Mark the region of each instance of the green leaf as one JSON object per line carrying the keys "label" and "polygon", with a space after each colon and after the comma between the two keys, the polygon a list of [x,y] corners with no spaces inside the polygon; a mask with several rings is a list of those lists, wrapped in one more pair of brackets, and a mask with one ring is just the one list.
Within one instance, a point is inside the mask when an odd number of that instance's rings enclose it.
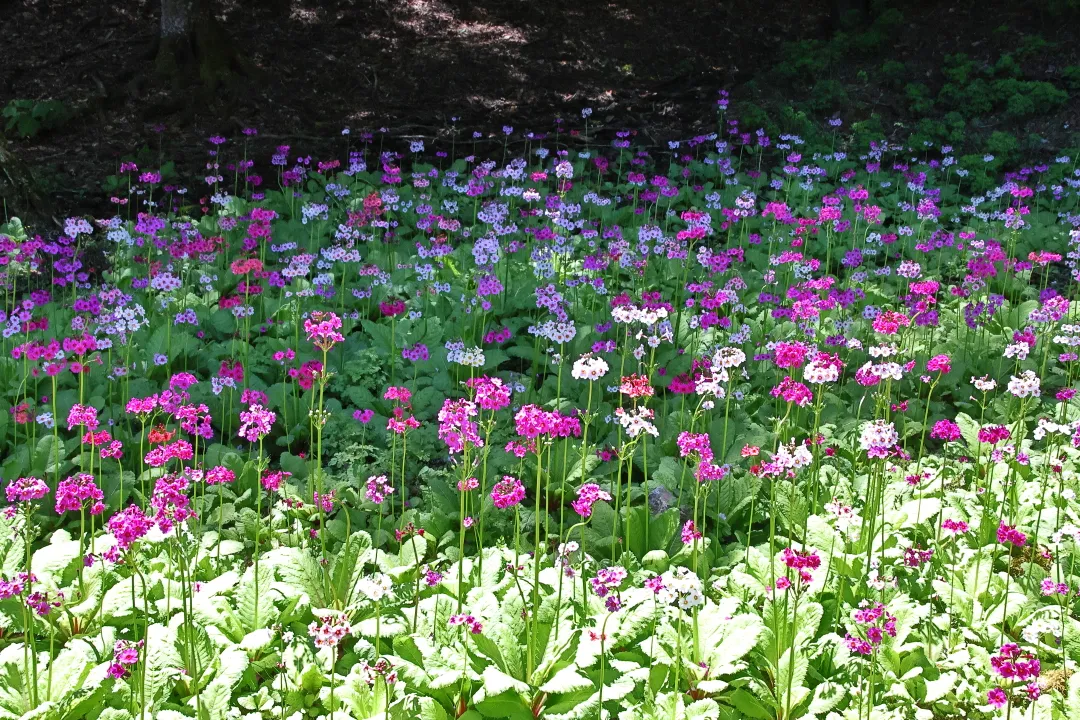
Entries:
{"label": "green leaf", "polygon": [[289,547],[279,547],[263,555],[263,562],[273,568],[278,578],[281,590],[288,597],[306,597],[314,607],[328,607],[329,603],[323,588],[323,569],[311,554],[299,548]]}
{"label": "green leaf", "polygon": [[419,720],[448,720],[448,715],[445,709],[433,699],[429,697],[420,697],[419,702],[420,708],[418,714]]}
{"label": "green leaf", "polygon": [[571,665],[560,670],[538,689],[542,692],[553,694],[568,693],[593,688],[593,682],[578,672],[575,666]]}
{"label": "green leaf", "polygon": [[736,689],[728,698],[732,705],[745,716],[762,720],[771,720],[773,715],[757,698],[745,690],[741,689]]}
{"label": "green leaf", "polygon": [[176,648],[176,635],[174,630],[164,625],[156,624],[150,626],[147,631],[146,648],[146,696],[151,707],[167,697],[179,674],[178,668],[182,667],[183,661]]}
{"label": "green leaf", "polygon": [[679,509],[671,508],[652,517],[648,517],[648,536],[645,532],[646,518],[650,511],[646,505],[635,506],[630,512],[629,525],[627,531],[629,547],[634,554],[640,559],[651,550],[668,550],[679,529]]}
{"label": "green leaf", "polygon": [[363,531],[358,531],[351,534],[335,558],[331,571],[331,583],[335,597],[347,605],[353,602],[358,582],[363,576],[363,570],[369,556],[372,545],[372,540],[369,534]]}

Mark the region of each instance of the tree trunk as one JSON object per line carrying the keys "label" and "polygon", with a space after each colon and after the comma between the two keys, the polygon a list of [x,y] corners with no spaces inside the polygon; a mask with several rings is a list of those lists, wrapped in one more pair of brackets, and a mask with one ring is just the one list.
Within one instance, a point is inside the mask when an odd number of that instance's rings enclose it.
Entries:
{"label": "tree trunk", "polygon": [[0,224],[9,216],[19,216],[29,224],[50,216],[50,206],[38,193],[39,184],[27,166],[7,150],[5,138],[0,133]]}
{"label": "tree trunk", "polygon": [[161,0],[160,36],[155,65],[158,74],[178,85],[190,84],[194,80],[200,81],[203,87],[212,91],[222,83],[229,80],[235,70],[243,70],[243,65],[226,33],[214,15],[209,0]]}

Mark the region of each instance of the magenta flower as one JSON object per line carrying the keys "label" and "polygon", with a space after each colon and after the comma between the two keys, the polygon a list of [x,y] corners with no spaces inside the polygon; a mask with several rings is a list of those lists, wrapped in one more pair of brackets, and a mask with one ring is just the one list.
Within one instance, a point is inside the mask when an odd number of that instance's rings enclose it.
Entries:
{"label": "magenta flower", "polygon": [[596,483],[587,483],[578,489],[578,498],[571,503],[573,510],[583,518],[590,518],[593,507],[598,501],[610,501],[612,498],[610,494],[602,489]]}
{"label": "magenta flower", "polygon": [[276,414],[260,405],[253,405],[247,410],[240,413],[242,424],[238,432],[239,436],[251,442],[260,440],[268,435],[276,418]]}
{"label": "magenta flower", "polygon": [[128,507],[112,516],[107,523],[107,528],[117,540],[117,544],[122,551],[130,548],[132,544],[146,535],[153,525],[153,521],[143,513],[142,509],[135,505],[129,505]]}
{"label": "magenta flower", "polygon": [[370,477],[367,481],[365,495],[366,499],[377,505],[382,504],[394,491],[393,486],[389,483],[388,478],[384,475]]}
{"label": "magenta flower", "polygon": [[84,509],[88,502],[91,506],[91,513],[95,515],[100,514],[104,509],[102,502],[103,494],[96,484],[93,476],[86,473],[79,473],[60,482],[57,486],[55,508],[56,512],[60,514],[71,511],[79,511]]}
{"label": "magenta flower", "polygon": [[43,480],[32,477],[21,477],[10,482],[5,491],[8,502],[29,502],[43,498],[49,493],[49,487]]}
{"label": "magenta flower", "polygon": [[482,409],[496,411],[505,408],[510,404],[511,392],[510,388],[504,384],[502,380],[486,376],[471,379],[466,382],[466,386],[475,392],[475,401]]}
{"label": "magenta flower", "polygon": [[793,369],[801,366],[811,349],[810,347],[799,342],[778,342],[774,351],[774,361],[777,366],[783,369]]}
{"label": "magenta flower", "polygon": [[472,402],[464,399],[454,400],[447,398],[438,414],[439,425],[438,436],[447,446],[451,454],[460,453],[464,451],[467,445],[477,448],[483,447],[483,440],[479,436],[477,424],[471,418],[477,415],[477,406]]}
{"label": "magenta flower", "polygon": [[389,386],[382,397],[385,399],[395,401],[408,405],[411,399],[411,391],[404,387],[396,386]]}
{"label": "magenta flower", "polygon": [[77,426],[82,426],[94,431],[98,427],[99,423],[97,415],[97,411],[93,406],[74,404],[71,409],[68,418],[68,431]]}
{"label": "magenta flower", "polygon": [[451,627],[463,626],[472,634],[476,635],[482,633],[482,623],[472,615],[457,614],[450,617],[447,624]]}
{"label": "magenta flower", "polygon": [[157,395],[153,395],[145,398],[131,398],[127,403],[125,409],[126,413],[143,416],[145,418],[151,415],[158,407],[159,403],[159,399]]}
{"label": "magenta flower", "polygon": [[318,311],[312,313],[310,318],[304,320],[304,328],[307,335],[307,339],[324,352],[329,351],[336,343],[344,341],[344,337],[339,331],[342,326],[342,321],[335,313]]}
{"label": "magenta flower", "polygon": [[817,570],[821,564],[821,560],[816,552],[803,552],[797,551],[791,548],[785,548],[781,554],[781,558],[786,566],[797,571],[799,575],[800,580],[805,583],[810,583],[812,579],[812,571]]}
{"label": "magenta flower", "polygon": [[144,641],[133,642],[126,640],[118,640],[114,646],[114,662],[109,665],[107,672],[109,676],[118,679],[126,677],[130,673],[130,668],[139,662],[140,656],[140,650],[143,646]]}
{"label": "magenta flower", "polygon": [[963,534],[969,532],[969,526],[967,522],[951,519],[947,519],[943,521],[942,527],[946,530],[954,534]]}
{"label": "magenta flower", "polygon": [[786,376],[779,385],[773,388],[769,393],[774,397],[780,397],[787,403],[791,403],[801,407],[805,407],[811,403],[813,399],[812,391],[805,385],[793,380],[790,376]]}
{"label": "magenta flower", "polygon": [[235,473],[231,470],[223,466],[215,466],[207,471],[205,477],[205,481],[207,485],[229,484],[235,481]]}
{"label": "magenta flower", "polygon": [[520,480],[508,475],[502,478],[492,489],[491,496],[494,506],[498,509],[506,509],[514,506],[520,503],[525,497],[525,489]]}
{"label": "magenta flower", "polygon": [[997,542],[1004,544],[1011,544],[1016,547],[1023,547],[1026,543],[1026,535],[1013,527],[1001,522],[997,531]]}
{"label": "magenta flower", "polygon": [[713,452],[711,448],[710,439],[707,433],[691,433],[683,430],[677,438],[677,444],[681,457],[686,457],[692,454],[696,454],[701,461],[710,461],[713,457]]}
{"label": "magenta flower", "polygon": [[263,488],[269,492],[278,492],[287,478],[292,476],[290,472],[279,470],[273,471],[267,470],[262,473],[260,481]]}
{"label": "magenta flower", "polygon": [[948,355],[940,354],[931,358],[927,364],[927,370],[930,372],[939,372],[942,374],[948,374],[951,370],[951,361]]}
{"label": "magenta flower", "polygon": [[560,437],[581,436],[580,420],[575,417],[561,415],[557,410],[548,412],[536,405],[530,404],[522,407],[515,416],[515,422],[517,433],[529,439],[534,439],[540,436]]}
{"label": "magenta flower", "polygon": [[684,525],[681,532],[681,539],[684,544],[688,544],[702,538],[703,534],[696,527],[694,520],[688,520]]}
{"label": "magenta flower", "polygon": [[190,506],[190,499],[187,494],[190,484],[189,480],[182,474],[164,476],[158,479],[155,484],[154,493],[151,498],[151,506],[155,511],[154,521],[158,526],[162,533],[168,534],[176,524],[180,524],[191,518],[195,518],[195,512]]}
{"label": "magenta flower", "polygon": [[951,442],[959,441],[962,436],[961,430],[958,424],[951,420],[944,419],[936,422],[931,431],[931,438]]}
{"label": "magenta flower", "polygon": [[1011,433],[1008,428],[1002,425],[988,425],[978,430],[978,438],[979,442],[989,444],[995,444],[1007,440],[1011,437]]}
{"label": "magenta flower", "polygon": [[1040,661],[1032,653],[1022,650],[1014,643],[1006,643],[1000,647],[998,655],[992,656],[990,660],[991,667],[998,675],[1007,680],[1022,682],[1033,680],[1039,677],[1041,670]]}

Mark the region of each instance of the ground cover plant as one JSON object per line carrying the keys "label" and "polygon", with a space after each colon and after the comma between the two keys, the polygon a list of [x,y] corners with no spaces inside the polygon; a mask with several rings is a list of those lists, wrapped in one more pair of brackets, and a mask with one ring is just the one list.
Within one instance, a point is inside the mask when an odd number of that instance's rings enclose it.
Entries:
{"label": "ground cover plant", "polygon": [[4,275],[0,437],[6,506],[0,524],[0,717],[61,719],[410,718],[1066,718],[1080,714],[1078,447],[1080,175],[1071,154],[1032,163],[983,186],[993,157],[973,158],[936,145],[847,147],[843,125],[830,123],[831,148],[740,126],[719,95],[716,133],[647,148],[629,129],[604,148],[587,143],[590,112],[525,138],[506,126],[503,152],[481,157],[465,132],[437,148],[371,133],[343,133],[341,157],[311,158],[283,145],[260,173],[246,149],[256,130],[208,140],[205,176],[186,187],[160,170],[124,162],[110,181],[114,216],[69,219],[58,237],[40,237],[14,220],[0,228]]}

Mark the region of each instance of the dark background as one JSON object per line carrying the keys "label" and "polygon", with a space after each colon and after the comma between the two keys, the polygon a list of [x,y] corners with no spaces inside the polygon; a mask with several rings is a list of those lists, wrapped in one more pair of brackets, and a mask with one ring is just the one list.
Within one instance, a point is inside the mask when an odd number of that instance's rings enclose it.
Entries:
{"label": "dark background", "polygon": [[[266,155],[281,142],[317,157],[344,154],[341,129],[387,128],[394,136],[426,135],[429,150],[448,136],[452,116],[466,138],[475,128],[499,137],[504,123],[522,131],[550,132],[556,115],[581,128],[580,108],[593,107],[589,133],[602,142],[623,126],[639,130],[638,141],[655,144],[715,129],[717,89],[731,90],[733,111],[749,130],[760,126],[812,134],[835,115],[856,135],[963,144],[974,153],[987,146],[1004,161],[1042,150],[1050,153],[1074,144],[1080,74],[1077,45],[1080,0],[1029,2],[830,0],[630,0],[619,2],[580,0],[326,0],[129,0],[121,2],[58,0],[0,0],[0,129],[0,191],[8,214],[47,218],[106,211],[102,182],[128,156],[147,168],[171,159],[187,178],[199,177],[209,134],[237,137],[244,126],[260,129],[253,153]],[[187,36],[161,40],[162,5],[192,3]]]}

